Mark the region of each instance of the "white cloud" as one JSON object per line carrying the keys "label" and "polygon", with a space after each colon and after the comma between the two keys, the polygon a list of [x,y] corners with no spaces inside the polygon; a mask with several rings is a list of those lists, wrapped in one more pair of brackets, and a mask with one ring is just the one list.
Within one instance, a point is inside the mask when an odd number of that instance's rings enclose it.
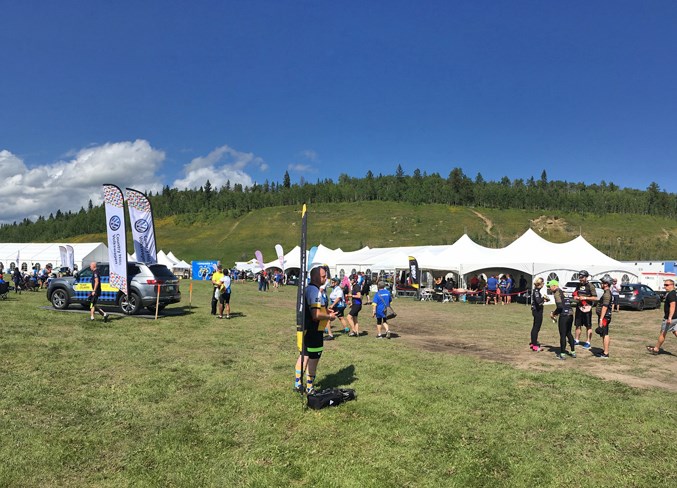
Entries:
{"label": "white cloud", "polygon": [[308,149],[301,152],[301,155],[308,160],[313,162],[317,161],[318,157],[318,156],[317,152],[311,149]]}
{"label": "white cloud", "polygon": [[159,191],[163,187],[156,174],[165,158],[164,152],[152,148],[148,142],[143,140],[112,143],[90,147],[72,153],[71,159],[35,167],[28,169],[21,159],[7,150],[0,151],[0,172],[3,176],[3,197],[0,201],[0,222],[9,222],[22,220],[26,217],[34,220],[39,215],[47,216],[59,209],[63,211],[71,210],[76,211],[82,207],[86,207],[90,198],[96,205],[102,201],[102,183],[116,184],[122,188],[131,187],[143,191]]}
{"label": "white cloud", "polygon": [[309,173],[307,172],[313,173],[317,172],[317,168],[316,168],[312,165],[306,164],[297,163],[293,164],[289,164],[288,166],[288,170],[294,172],[305,173]]}
{"label": "white cloud", "polygon": [[241,152],[225,145],[215,149],[205,156],[196,158],[184,166],[184,177],[174,181],[173,186],[179,189],[202,187],[208,179],[214,188],[222,187],[228,180],[232,185],[238,183],[251,188],[254,182],[250,175],[243,170],[248,167],[253,167],[265,172],[269,167],[262,158],[251,153]]}

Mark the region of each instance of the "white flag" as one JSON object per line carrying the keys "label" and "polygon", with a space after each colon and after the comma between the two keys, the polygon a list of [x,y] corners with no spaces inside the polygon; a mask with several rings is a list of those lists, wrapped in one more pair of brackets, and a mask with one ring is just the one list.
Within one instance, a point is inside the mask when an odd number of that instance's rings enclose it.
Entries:
{"label": "white flag", "polygon": [[282,246],[280,244],[276,244],[275,247],[276,252],[280,263],[280,267],[284,274],[285,268],[284,255]]}
{"label": "white flag", "polygon": [[127,188],[126,193],[135,253],[137,261],[147,264],[156,264],[157,260],[156,243],[154,231],[154,225],[151,204],[147,197],[140,192],[131,188]]}
{"label": "white flag", "polygon": [[75,261],[74,254],[74,249],[71,245],[67,245],[66,247],[67,253],[67,262],[65,265],[66,267],[67,265],[72,273],[74,270]]}
{"label": "white flag", "polygon": [[116,185],[103,184],[108,244],[110,278],[109,282],[111,286],[117,288],[126,295],[128,294],[127,281],[127,263],[126,240],[124,209],[124,199],[121,191]]}
{"label": "white flag", "polygon": [[68,266],[68,256],[66,247],[62,246],[59,246],[60,258],[60,267],[67,266]]}
{"label": "white flag", "polygon": [[16,267],[20,268],[19,262],[20,260],[20,250],[17,251],[16,263]]}

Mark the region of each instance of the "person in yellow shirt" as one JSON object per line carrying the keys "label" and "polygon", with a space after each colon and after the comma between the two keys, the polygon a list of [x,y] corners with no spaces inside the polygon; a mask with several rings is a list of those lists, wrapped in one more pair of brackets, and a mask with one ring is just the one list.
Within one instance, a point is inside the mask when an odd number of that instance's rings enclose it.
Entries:
{"label": "person in yellow shirt", "polygon": [[217,264],[217,271],[213,273],[211,280],[213,287],[212,291],[211,312],[212,315],[216,315],[217,305],[219,301],[220,280],[224,275],[222,269],[223,269],[221,264]]}

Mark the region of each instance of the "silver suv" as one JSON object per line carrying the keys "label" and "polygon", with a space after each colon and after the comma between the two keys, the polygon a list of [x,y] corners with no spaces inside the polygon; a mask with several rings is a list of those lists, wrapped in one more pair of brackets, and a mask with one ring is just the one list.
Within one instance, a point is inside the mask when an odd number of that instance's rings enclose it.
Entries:
{"label": "silver suv", "polygon": [[[565,296],[572,298],[573,292],[578,289],[580,285],[580,281],[569,281],[563,286],[561,288]],[[600,299],[604,292],[600,281],[596,280],[589,280],[589,283],[591,283],[595,290],[597,297]]]}
{"label": "silver suv", "polygon": [[[157,294],[157,288],[160,284],[160,293],[158,310],[162,310],[169,304],[180,302],[181,298],[178,278],[164,265],[158,264],[148,265],[136,262],[129,262],[127,266],[127,275],[129,286],[129,295],[125,296],[116,288],[109,284],[109,263],[96,263],[101,277],[101,294],[98,301],[100,305],[119,306],[124,313],[128,315],[137,314],[143,306],[154,313],[158,299]],[[66,309],[72,303],[79,303],[84,307],[89,307],[88,298],[92,290],[92,271],[88,267],[73,276],[57,278],[51,281],[47,290],[47,298],[56,309]]]}

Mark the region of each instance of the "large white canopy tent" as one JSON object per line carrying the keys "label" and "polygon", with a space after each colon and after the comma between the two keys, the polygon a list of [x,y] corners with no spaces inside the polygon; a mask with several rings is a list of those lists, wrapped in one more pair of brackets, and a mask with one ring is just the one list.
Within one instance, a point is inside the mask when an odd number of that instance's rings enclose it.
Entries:
{"label": "large white canopy tent", "polygon": [[68,265],[61,262],[61,255],[59,246],[72,246],[74,251],[75,264],[81,269],[88,266],[91,261],[108,261],[108,249],[106,245],[102,243],[0,243],[0,261],[6,270],[10,270],[10,265],[15,262],[18,253],[21,270],[27,271],[31,269],[37,264],[43,267],[50,262],[56,268]]}
{"label": "large white canopy tent", "polygon": [[[595,278],[608,274],[624,282],[636,282],[640,276],[636,267],[614,260],[594,247],[581,236],[565,243],[553,243],[542,238],[530,229],[509,245],[500,249],[487,248],[476,243],[465,234],[453,244],[440,246],[414,246],[390,248],[364,248],[356,251],[344,252],[339,249],[332,250],[320,244],[313,264],[327,263],[333,275],[349,274],[353,271],[373,271],[407,269],[409,256],[416,257],[421,270],[452,273],[464,278],[473,274],[489,274],[511,272],[525,275],[533,279],[541,276],[544,280],[555,278],[561,281],[572,280],[580,270],[585,269]],[[286,269],[299,267],[299,248],[297,247],[285,255],[285,265]],[[280,266],[271,260],[270,267]]]}

